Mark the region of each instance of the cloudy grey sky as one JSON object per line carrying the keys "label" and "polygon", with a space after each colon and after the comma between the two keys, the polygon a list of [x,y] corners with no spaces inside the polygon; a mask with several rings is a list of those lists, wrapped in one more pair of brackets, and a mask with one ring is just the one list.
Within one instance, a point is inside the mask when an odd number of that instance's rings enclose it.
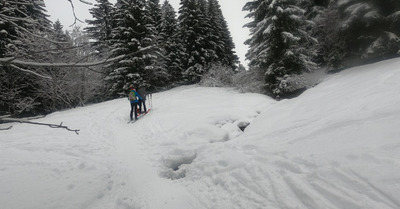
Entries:
{"label": "cloudy grey sky", "polygon": [[[219,0],[223,14],[225,18],[228,23],[229,29],[236,47],[236,52],[240,59],[241,63],[247,66],[247,61],[245,61],[245,55],[248,47],[242,43],[249,38],[249,32],[247,28],[243,28],[243,25],[249,22],[250,20],[244,18],[247,12],[243,12],[242,9],[245,3],[250,0]],[[58,18],[65,29],[70,29],[70,25],[74,23],[73,13],[70,2],[66,0],[44,0],[49,15],[51,20],[55,22]],[[74,4],[76,16],[83,21],[86,19],[90,19],[92,18],[88,11],[92,6],[83,3],[79,0],[72,0],[73,4]],[[178,12],[180,0],[169,0],[170,4],[174,7],[176,12]],[[83,0],[81,1],[88,2],[93,4],[97,2],[93,0]],[[82,23],[77,22],[77,25],[86,26]],[[110,0],[111,3],[115,3],[117,0]],[[160,0],[161,4],[165,0]]]}

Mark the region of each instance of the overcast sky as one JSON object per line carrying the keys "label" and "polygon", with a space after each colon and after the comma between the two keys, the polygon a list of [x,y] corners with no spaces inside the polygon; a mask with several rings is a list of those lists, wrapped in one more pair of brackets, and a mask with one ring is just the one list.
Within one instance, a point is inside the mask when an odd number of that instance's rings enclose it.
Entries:
{"label": "overcast sky", "polygon": [[[244,18],[247,12],[243,12],[242,9],[245,3],[250,0],[219,0],[219,3],[223,12],[225,19],[228,23],[229,29],[236,47],[236,52],[239,57],[241,62],[247,67],[247,61],[245,61],[245,55],[248,47],[242,43],[249,38],[249,32],[247,28],[243,28],[243,25],[249,22],[250,20]],[[74,19],[72,9],[69,1],[65,0],[44,0],[50,18],[53,22],[59,19],[61,23],[64,27],[65,30],[70,29],[70,25],[74,24]],[[72,0],[75,8],[75,12],[78,18],[82,20],[88,19],[92,18],[88,11],[92,6],[83,3],[78,0]],[[170,4],[174,7],[176,12],[178,12],[180,0],[169,0]],[[81,0],[83,1],[92,3],[96,3],[96,0]],[[117,0],[110,0],[111,3],[115,3]],[[84,23],[76,23],[84,27]],[[161,4],[165,0],[160,0]]]}

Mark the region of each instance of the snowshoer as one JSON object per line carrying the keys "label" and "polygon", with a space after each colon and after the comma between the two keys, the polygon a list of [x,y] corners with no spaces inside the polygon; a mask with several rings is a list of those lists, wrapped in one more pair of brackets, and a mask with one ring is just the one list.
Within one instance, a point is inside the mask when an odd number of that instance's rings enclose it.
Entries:
{"label": "snowshoer", "polygon": [[138,113],[137,112],[137,105],[139,104],[139,100],[143,98],[137,93],[132,84],[130,86],[129,100],[131,104],[130,119],[133,120],[133,110],[134,112],[135,120],[137,120]]}
{"label": "snowshoer", "polygon": [[139,104],[140,113],[143,113],[142,109],[142,105],[144,109],[144,113],[147,113],[146,103],[145,105],[147,93],[145,87],[140,87],[138,90],[139,96],[140,94],[141,99],[139,99],[139,103],[138,106]]}

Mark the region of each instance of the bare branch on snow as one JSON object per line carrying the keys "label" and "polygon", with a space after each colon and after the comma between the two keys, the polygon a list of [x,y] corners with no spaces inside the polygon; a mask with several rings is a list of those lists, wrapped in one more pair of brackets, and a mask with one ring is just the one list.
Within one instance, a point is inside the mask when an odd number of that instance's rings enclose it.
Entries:
{"label": "bare branch on snow", "polygon": [[[72,132],[75,132],[78,136],[80,130],[78,129],[72,129],[68,128],[70,127],[64,126],[62,122],[59,124],[52,124],[44,123],[34,122],[27,120],[22,119],[8,118],[0,118],[0,121],[3,122],[13,122],[26,123],[36,125],[40,125],[49,126],[51,128],[62,128]],[[1,130],[8,130],[12,128],[12,126],[9,127],[5,129],[0,129]]]}
{"label": "bare branch on snow", "polygon": [[0,131],[9,130],[14,126],[10,126],[6,128],[0,128]]}

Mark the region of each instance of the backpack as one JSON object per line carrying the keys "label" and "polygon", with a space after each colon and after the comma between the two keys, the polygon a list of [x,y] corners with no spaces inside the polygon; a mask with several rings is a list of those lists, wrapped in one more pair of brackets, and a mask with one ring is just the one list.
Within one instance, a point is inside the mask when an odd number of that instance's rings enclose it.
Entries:
{"label": "backpack", "polygon": [[137,96],[135,92],[136,91],[130,91],[129,96],[129,100],[131,101],[135,101],[138,99],[136,98]]}

